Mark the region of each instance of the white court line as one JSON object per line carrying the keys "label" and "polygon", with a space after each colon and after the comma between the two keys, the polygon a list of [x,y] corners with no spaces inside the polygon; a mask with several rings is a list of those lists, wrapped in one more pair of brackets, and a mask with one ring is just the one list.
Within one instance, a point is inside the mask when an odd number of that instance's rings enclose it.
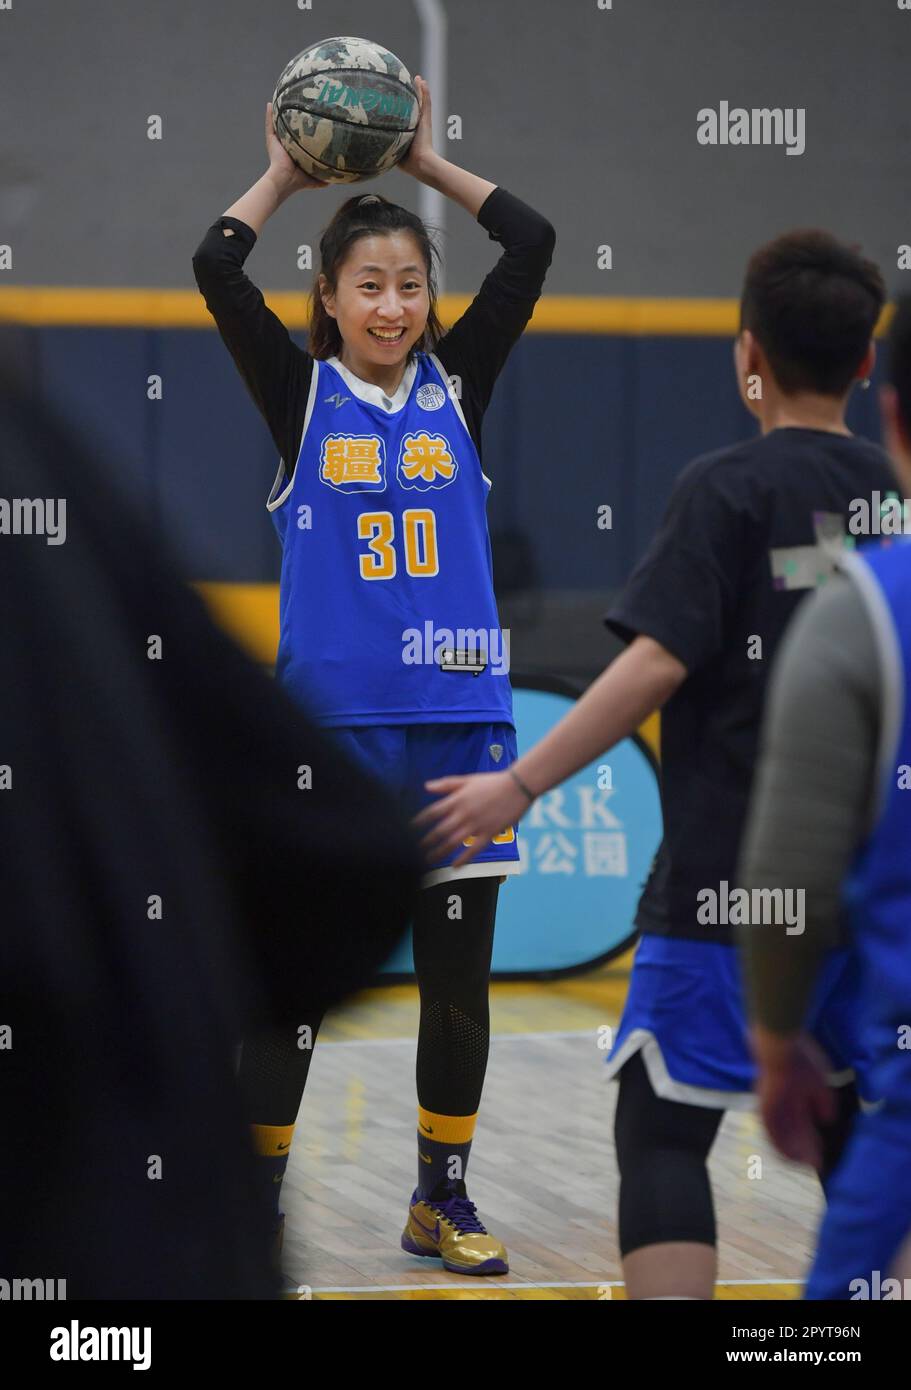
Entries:
{"label": "white court line", "polygon": [[[530,1033],[502,1033],[490,1035],[490,1042],[529,1041],[575,1038],[597,1038],[597,1028],[559,1031],[546,1031]],[[417,1040],[416,1036],[379,1039],[366,1038],[358,1039],[322,1040],[318,1036],[316,1046],[321,1048],[338,1046],[343,1047],[369,1046],[373,1047],[415,1045]]]}
{"label": "white court line", "polygon": [[[312,1288],[311,1293],[356,1293],[412,1291],[432,1291],[438,1289],[464,1289],[471,1287],[463,1283],[422,1285],[416,1284],[376,1286],[371,1285]],[[541,1281],[521,1283],[502,1283],[498,1281],[484,1286],[493,1289],[548,1289],[571,1288],[623,1288],[624,1280],[605,1280],[598,1281]],[[763,1287],[777,1284],[802,1285],[807,1281],[802,1279],[775,1277],[766,1279],[747,1279],[715,1280],[716,1287]]]}

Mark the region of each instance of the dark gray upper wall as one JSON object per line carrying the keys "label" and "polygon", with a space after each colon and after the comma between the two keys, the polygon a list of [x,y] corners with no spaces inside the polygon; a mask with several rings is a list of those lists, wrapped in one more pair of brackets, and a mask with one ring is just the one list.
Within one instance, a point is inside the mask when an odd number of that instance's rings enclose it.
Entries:
{"label": "dark gray upper wall", "polygon": [[[613,0],[613,10],[600,11],[595,0],[446,0],[449,23],[449,111],[462,116],[464,137],[441,152],[540,207],[556,225],[559,244],[547,287],[550,293],[668,296],[737,295],[746,254],[789,225],[821,225],[863,245],[897,286],[896,247],[911,238],[907,169],[911,16],[893,0]],[[376,38],[419,71],[419,32],[412,0],[312,0],[312,11],[299,11],[295,0],[15,0],[0,17],[0,242],[13,245],[13,271],[0,274],[0,284],[192,287],[191,256],[206,227],[264,171],[263,111],[279,71],[295,52],[323,37],[344,32]],[[305,289],[311,277],[294,266],[297,244],[318,242],[319,229],[347,191],[295,195],[268,224],[248,266],[256,282],[274,289]],[[697,111],[725,100],[736,106],[805,107],[807,152],[794,158],[782,148],[702,147],[696,142]],[[470,293],[497,254],[460,208],[450,208],[446,246],[448,290]],[[397,172],[371,185],[416,208],[418,190],[413,180]],[[145,121],[152,112],[164,118],[164,140],[148,141]],[[614,270],[597,270],[596,247],[612,246]]]}

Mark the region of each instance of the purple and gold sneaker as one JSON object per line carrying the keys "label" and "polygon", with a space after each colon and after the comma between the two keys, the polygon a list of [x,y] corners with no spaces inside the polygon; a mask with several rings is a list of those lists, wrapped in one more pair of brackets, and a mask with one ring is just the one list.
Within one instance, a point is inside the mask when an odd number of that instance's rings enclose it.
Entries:
{"label": "purple and gold sneaker", "polygon": [[475,1205],[468,1199],[464,1181],[442,1182],[429,1197],[421,1197],[416,1190],[411,1199],[408,1218],[401,1240],[402,1249],[414,1255],[441,1257],[445,1269],[470,1276],[508,1273],[508,1258],[504,1246],[489,1234],[477,1217]]}

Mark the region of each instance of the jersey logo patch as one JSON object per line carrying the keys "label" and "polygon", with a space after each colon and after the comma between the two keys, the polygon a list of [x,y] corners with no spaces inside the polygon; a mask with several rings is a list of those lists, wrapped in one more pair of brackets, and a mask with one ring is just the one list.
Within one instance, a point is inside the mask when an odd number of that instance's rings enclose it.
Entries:
{"label": "jersey logo patch", "polygon": [[434,383],[428,383],[419,388],[415,397],[417,405],[422,409],[430,411],[439,409],[446,403],[446,394],[440,386]]}
{"label": "jersey logo patch", "polygon": [[334,403],[337,410],[341,406],[347,401],[352,398],[349,396],[342,396],[340,392],[337,392],[324,399],[324,403]]}
{"label": "jersey logo patch", "polygon": [[442,672],[467,672],[477,677],[487,668],[487,657],[479,650],[459,649],[442,649],[439,654],[439,665]]}
{"label": "jersey logo patch", "polygon": [[793,590],[821,587],[827,583],[845,549],[853,549],[854,537],[845,534],[845,518],[839,513],[813,512],[815,545],[775,548],[769,551],[772,574],[772,582],[774,590]]}
{"label": "jersey logo patch", "polygon": [[397,478],[403,488],[425,491],[444,487],[453,482],[459,470],[448,440],[441,434],[432,435],[423,430],[405,434],[402,441],[397,468]]}
{"label": "jersey logo patch", "polygon": [[386,486],[386,467],[384,441],[378,435],[354,435],[332,434],[324,437],[321,445],[319,477],[321,481],[335,490],[347,493],[384,491]]}

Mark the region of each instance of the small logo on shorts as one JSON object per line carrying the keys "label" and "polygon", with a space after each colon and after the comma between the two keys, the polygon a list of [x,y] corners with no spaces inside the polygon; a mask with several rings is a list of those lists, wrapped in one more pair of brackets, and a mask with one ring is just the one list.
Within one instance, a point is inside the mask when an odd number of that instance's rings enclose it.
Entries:
{"label": "small logo on shorts", "polygon": [[439,385],[431,383],[424,385],[418,389],[415,399],[420,408],[430,411],[440,409],[446,402],[446,393]]}
{"label": "small logo on shorts", "polygon": [[501,760],[504,750],[503,745],[497,744],[493,744],[489,746],[490,755],[497,764]]}

